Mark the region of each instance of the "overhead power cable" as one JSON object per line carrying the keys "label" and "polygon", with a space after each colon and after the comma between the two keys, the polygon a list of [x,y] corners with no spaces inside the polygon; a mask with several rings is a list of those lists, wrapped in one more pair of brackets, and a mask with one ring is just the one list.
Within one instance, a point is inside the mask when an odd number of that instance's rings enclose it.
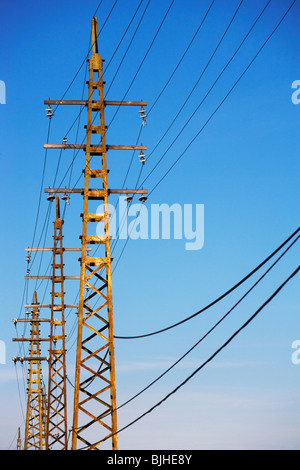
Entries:
{"label": "overhead power cable", "polygon": [[[73,77],[70,83],[61,98],[60,101],[62,101],[71,87],[79,73],[84,64],[85,64],[91,50],[93,46],[93,44],[92,44],[88,52],[77,71]],[[101,33],[108,20],[118,1],[119,0],[115,0],[115,1],[106,18],[99,32],[98,33],[98,38]],[[57,104],[53,111],[55,114],[55,112],[60,105],[61,104]],[[100,2],[97,8],[96,13],[100,6],[102,2]]]}
{"label": "overhead power cable", "polygon": [[[273,293],[255,312],[249,319],[228,338],[210,357],[197,368],[183,381],[163,398],[149,409],[138,417],[117,431],[116,434],[118,434],[131,426],[160,406],[169,398],[182,388],[188,382],[201,370],[208,364],[223,350],[232,342],[234,338],[240,334],[259,314],[279,293],[292,279],[300,270],[300,266],[298,266],[289,276]],[[108,437],[102,440],[105,441]]]}
{"label": "overhead power cable", "polygon": [[[133,84],[140,70],[150,51],[162,27],[174,3],[174,0],[172,0],[160,24],[148,48],[133,78],[124,95],[122,99],[122,101],[124,100],[126,96]],[[120,107],[121,106],[118,106],[115,113],[112,118],[108,126],[108,128],[109,128],[113,121]]]}
{"label": "overhead power cable", "polygon": [[[148,0],[147,4],[142,13],[141,17],[135,30],[128,46],[121,60],[121,64],[122,63],[127,53],[140,26],[146,12],[149,6],[151,0]],[[76,155],[74,155],[71,163],[67,169],[59,185],[61,186],[72,166],[80,150],[76,150]],[[66,135],[68,134],[78,119],[80,115],[84,108],[83,105],[76,118],[73,122],[68,131]],[[120,64],[118,69],[113,78],[110,82],[108,89],[106,92],[106,97],[113,83],[120,68]],[[133,19],[136,15],[140,7],[141,3],[140,3],[133,16],[131,19],[129,24],[126,30],[127,31]],[[75,188],[82,176],[81,174],[76,181],[73,187]],[[85,137],[82,141],[82,145],[84,143]],[[97,115],[95,115],[94,120],[96,119]],[[133,82],[132,80],[130,87],[131,87]],[[146,60],[144,56],[143,61]],[[103,77],[106,70],[105,69],[103,75]],[[123,39],[125,35],[124,32]],[[161,23],[159,27],[161,27]],[[105,101],[105,96],[104,99]]]}
{"label": "overhead power cable", "polygon": [[177,70],[184,58],[191,46],[200,30],[212,7],[215,2],[215,0],[213,0],[210,5],[199,25],[191,40],[186,48],[184,52],[173,71],[164,86],[155,100],[148,111],[147,112],[147,113],[148,118],[150,114],[154,107],[157,103],[160,98],[170,82]]}
{"label": "overhead power cable", "polygon": [[[42,177],[39,197],[38,204],[36,219],[34,229],[33,237],[31,245],[33,248],[36,234],[38,220],[40,211],[40,207],[42,192],[44,181],[46,165],[47,157],[47,148],[45,151],[43,168],[42,173]],[[89,55],[89,53],[92,48],[92,45],[89,49],[87,54],[68,87],[61,98],[62,101],[63,99],[72,85],[79,73],[81,69],[86,62],[86,60]],[[102,26],[98,34],[98,38],[102,31],[112,12],[118,0],[116,0],[113,5]],[[50,130],[51,124],[52,119],[49,119],[47,136],[46,143],[49,143]],[[103,0],[101,0],[98,5],[96,11],[97,12]],[[57,105],[53,112],[55,112],[59,105]]]}
{"label": "overhead power cable", "polygon": [[[274,34],[296,2],[296,0],[294,0],[271,33],[265,41],[251,61],[227,93],[221,102],[213,112],[201,128],[187,146],[179,156],[173,163],[156,184],[149,193],[148,196],[149,197],[175,166],[198,137],[213,117],[221,107],[230,95],[240,81],[249,69],[258,56]],[[153,169],[143,181],[140,186],[141,188],[148,178],[153,171]],[[163,157],[162,156],[158,163],[160,163]],[[156,163],[155,169],[158,165]]]}
{"label": "overhead power cable", "polygon": [[147,334],[132,336],[114,336],[114,338],[119,339],[137,339],[155,335],[166,331],[176,327],[188,321],[202,313],[210,308],[219,302],[235,290],[240,286],[260,269],[271,259],[300,231],[300,227],[295,231],[277,248],[263,261],[255,268],[236,284],[212,302],[200,310],[186,318],[174,324],[159,330]]}
{"label": "overhead power cable", "polygon": [[118,407],[117,409],[119,409],[126,405],[139,396],[157,382],[164,376],[180,362],[192,352],[212,331],[226,319],[232,312],[248,295],[266,276],[286,254],[294,245],[299,239],[300,235],[298,235],[296,239],[292,241],[290,245],[286,249],[275,261],[264,273],[246,292],[217,322],[187,351],[175,362],[154,380],[150,384],[144,388],[139,392]]}
{"label": "overhead power cable", "polygon": [[[110,80],[110,85],[106,93],[108,93],[113,83],[129,49],[138,30],[145,14],[148,8],[150,0],[149,0],[143,12],[135,31],[126,50],[114,75],[111,81]],[[140,8],[141,5],[144,0],[141,0],[137,8],[132,16],[128,25],[122,37],[114,51],[107,66],[105,68],[103,72],[102,77],[103,78],[105,73],[107,70],[113,58],[120,46],[125,37],[128,30]],[[85,105],[81,105],[78,114],[66,133],[65,134],[66,137],[69,134],[76,122],[80,117],[82,113],[85,108]],[[92,50],[90,46],[86,57],[88,57],[89,51]],[[76,152],[76,156],[77,154],[79,152]]]}
{"label": "overhead power cable", "polygon": [[[32,242],[31,246],[33,246],[36,234],[38,220],[39,216],[41,199],[44,182],[45,173],[47,158],[47,149],[45,149],[44,158],[41,181],[39,197],[36,217],[33,235]],[[51,119],[49,119],[48,127],[47,136],[46,142],[49,143],[49,139],[51,126]]]}
{"label": "overhead power cable", "polygon": [[[262,10],[249,30],[238,47],[217,78],[204,97],[198,106],[192,114],[181,130],[161,157],[145,178],[137,189],[142,188],[147,180],[161,162],[167,153],[169,151],[194,115],[199,109],[218,81],[233,59],[249,35],[262,15],[270,4],[271,0],[269,0]],[[177,118],[179,114],[183,108],[184,104],[158,143],[149,155],[148,154],[147,160],[148,160],[167,133]],[[124,252],[128,242],[128,239],[127,239],[119,256],[115,264],[114,270],[115,270]],[[167,174],[165,174],[161,180],[157,184],[149,193],[148,198],[150,195]],[[200,131],[202,131],[208,122],[213,116],[212,114],[209,119]],[[203,73],[203,71],[198,80],[199,81]],[[173,168],[171,167],[167,173]],[[188,149],[186,148],[183,153]],[[196,85],[195,85],[192,91],[193,91]]]}
{"label": "overhead power cable", "polygon": [[[160,162],[169,151],[175,143],[189,123],[202,105],[234,58],[252,31],[272,0],[269,0],[262,10],[233,54],[220,73],[215,81],[191,115],[175,138],[161,157],[158,162],[147,176],[143,182],[144,183],[156,168]],[[183,110],[185,106],[195,90],[209,65],[221,44],[225,37],[241,5],[240,4],[234,14],[229,24],[223,34],[215,49],[190,92],[185,100],[183,104],[162,136],[154,147],[149,155],[147,156],[147,162],[151,156],[166,136],[172,127]]]}

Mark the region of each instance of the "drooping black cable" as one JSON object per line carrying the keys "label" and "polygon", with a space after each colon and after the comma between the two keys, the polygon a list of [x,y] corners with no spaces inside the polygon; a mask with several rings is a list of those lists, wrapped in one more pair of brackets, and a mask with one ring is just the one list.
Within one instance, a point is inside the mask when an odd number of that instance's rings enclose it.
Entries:
{"label": "drooping black cable", "polygon": [[161,374],[147,386],[140,391],[121,405],[116,408],[119,409],[127,404],[139,396],[164,376],[181,361],[203,341],[212,331],[228,317],[231,313],[247,296],[265,277],[276,265],[286,254],[299,239],[300,235],[297,236],[297,237],[275,261],[264,273],[247,291],[218,321],[185,353],[175,362],[166,370]]}
{"label": "drooping black cable", "polygon": [[180,325],[186,322],[202,313],[223,299],[235,290],[240,286],[253,275],[262,267],[283,248],[300,230],[300,227],[295,231],[278,247],[263,261],[255,268],[236,284],[216,299],[212,302],[197,312],[182,320],[174,324],[162,329],[147,334],[132,336],[114,336],[114,338],[119,339],[137,339],[155,335],[164,332]]}
{"label": "drooping black cable", "polygon": [[[204,362],[196,369],[183,381],[174,389],[170,392],[162,399],[157,403],[141,415],[125,426],[117,431],[115,434],[118,434],[131,426],[150,413],[161,405],[169,398],[173,395],[195,376],[195,375],[209,363],[224,349],[232,342],[234,338],[244,330],[264,308],[274,299],[285,286],[300,270],[300,265],[290,275],[256,311],[240,328],[233,333],[225,343],[220,347]],[[103,441],[111,437],[111,434],[108,438],[103,439]]]}

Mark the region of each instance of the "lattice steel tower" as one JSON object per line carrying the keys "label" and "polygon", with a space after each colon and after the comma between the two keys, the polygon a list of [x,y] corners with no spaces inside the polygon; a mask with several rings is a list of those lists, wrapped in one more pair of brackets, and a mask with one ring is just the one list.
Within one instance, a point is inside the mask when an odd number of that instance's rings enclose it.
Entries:
{"label": "lattice steel tower", "polygon": [[[82,244],[78,320],[78,334],[75,381],[73,426],[72,449],[76,449],[78,439],[90,449],[97,448],[103,439],[112,438],[112,448],[116,450],[118,446],[117,433],[115,363],[113,329],[113,317],[111,271],[111,258],[109,224],[107,172],[102,65],[102,60],[98,52],[97,19],[92,18],[92,30],[93,52],[89,62],[88,100],[87,109],[86,157],[84,175]],[[91,221],[104,223],[104,236],[88,235],[88,225]],[[87,247],[90,243],[103,245],[104,251],[101,257],[94,258],[87,256]],[[103,201],[103,214],[90,213],[89,202],[94,199]],[[90,169],[90,155],[102,156],[102,164],[100,169]],[[93,132],[101,136],[101,144],[95,149],[91,150],[91,138]],[[100,190],[90,190],[90,178],[98,178],[103,182]],[[94,310],[89,307],[87,303],[95,296],[101,297],[101,304]],[[93,125],[93,111],[100,113],[100,125]],[[85,296],[85,289],[91,289],[91,295]],[[97,92],[98,96],[95,103],[93,98]],[[97,436],[96,442],[92,441],[93,436]],[[99,415],[99,404],[103,410]],[[79,416],[83,417],[83,421],[79,422]],[[101,284],[96,287],[96,281]],[[100,430],[94,428],[100,426]]]}
{"label": "lattice steel tower", "polygon": [[54,238],[52,272],[51,308],[50,331],[49,366],[47,413],[48,417],[47,421],[46,444],[46,449],[61,450],[67,450],[67,403],[66,380],[66,360],[65,337],[65,317],[64,288],[63,239],[62,230],[63,222],[60,217],[60,202],[58,194],[56,197],[56,218],[54,222]]}
{"label": "lattice steel tower", "polygon": [[[106,145],[105,106],[141,106],[140,114],[144,125],[145,115],[143,106],[148,104],[143,101],[104,101],[103,86],[103,73],[102,60],[98,51],[97,19],[92,17],[92,53],[89,61],[88,100],[46,100],[48,116],[53,117],[51,105],[85,105],[87,109],[86,142],[82,144],[44,144],[44,148],[60,149],[81,149],[85,151],[84,188],[46,188],[45,193],[78,193],[83,195],[82,223],[78,320],[72,437],[72,451],[78,448],[90,450],[101,448],[106,441],[115,451],[118,447],[115,366],[112,290],[111,256],[108,194],[141,194],[140,201],[146,200],[147,189],[108,189],[107,150],[147,150],[145,145]],[[90,245],[96,245],[100,255],[89,256]],[[101,201],[103,209],[92,209],[94,201]],[[93,143],[92,137],[98,139],[99,143]],[[92,158],[95,168],[90,167]],[[96,187],[90,187],[93,180]],[[93,223],[98,223],[97,231]],[[94,307],[89,304],[92,300]]]}
{"label": "lattice steel tower", "polygon": [[34,291],[33,304],[37,304],[32,308],[31,329],[30,345],[29,354],[28,382],[27,405],[25,431],[25,439],[24,450],[45,450],[45,415],[44,398],[42,382],[41,360],[42,360],[40,352],[40,341],[43,340],[40,336],[39,313],[37,298],[37,293]]}

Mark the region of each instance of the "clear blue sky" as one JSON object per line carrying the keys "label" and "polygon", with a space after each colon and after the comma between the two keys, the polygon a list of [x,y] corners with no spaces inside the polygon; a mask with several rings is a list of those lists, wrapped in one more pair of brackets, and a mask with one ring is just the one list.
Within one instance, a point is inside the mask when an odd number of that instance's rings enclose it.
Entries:
{"label": "clear blue sky", "polygon": [[[204,247],[197,251],[185,251],[185,240],[129,240],[113,275],[113,294],[116,336],[139,335],[166,327],[187,317],[217,298],[259,264],[299,226],[299,104],[292,103],[293,81],[300,80],[299,59],[299,6],[297,2],[217,112],[209,119],[257,53],[291,4],[293,0],[272,0],[240,49],[204,101],[205,96],[268,1],[244,0],[215,55],[209,60],[241,1],[215,0],[202,26],[161,96],[157,99],[184,53],[210,5],[212,0],[151,0],[123,62],[121,62],[148,1],[143,1],[120,47],[115,51],[140,1],[118,1],[104,25],[114,1],[103,0],[97,12],[100,34],[98,47],[107,67],[104,78],[108,99],[146,100],[151,111],[139,140],[147,147],[146,156],[151,155],[143,170],[141,182],[164,154],[163,159],[144,184],[151,194],[146,203],[148,209],[154,204],[204,204]],[[6,83],[6,104],[0,104],[1,210],[1,241],[2,247],[0,339],[6,345],[6,364],[0,364],[0,449],[15,447],[17,427],[24,431],[25,401],[24,368],[10,359],[19,353],[19,345],[10,340],[17,335],[12,320],[25,312],[22,306],[26,269],[25,248],[31,246],[38,205],[48,129],[44,99],[61,99],[84,60],[89,46],[91,19],[100,2],[96,1],[0,2],[0,79]],[[292,363],[292,343],[300,338],[298,280],[296,276],[246,329],[206,367],[157,409],[119,435],[119,449],[300,449],[299,365]],[[119,405],[145,387],[183,354],[234,304],[260,275],[262,271],[226,299],[205,313],[167,332],[143,339],[116,340],[117,399]],[[188,376],[235,332],[291,273],[298,266],[299,250],[297,243],[269,275],[214,333],[166,376],[138,398],[118,412],[119,428],[125,426],[158,402]],[[107,144],[135,144],[140,130],[138,109],[122,109],[113,117],[114,110],[106,108],[107,136]],[[35,243],[51,247],[54,215],[53,205],[46,234],[42,231],[48,208],[44,188],[53,185],[60,151],[48,151]],[[77,122],[71,126],[79,111],[75,108],[59,107],[52,121],[49,143],[59,143],[68,131],[68,143],[76,141]],[[64,218],[64,246],[80,246],[82,200],[78,195],[72,197]],[[109,187],[121,188],[131,157],[131,152],[110,152],[109,157]],[[74,326],[75,314],[72,310],[67,317],[68,377],[73,384],[76,330]],[[78,153],[72,170],[62,182],[62,186],[82,186],[83,153]],[[80,99],[83,93],[85,63],[66,95],[65,99]],[[30,282],[26,285],[28,302],[37,286],[39,300],[50,301],[50,284]],[[65,275],[79,275],[77,254],[65,254]],[[56,185],[61,182],[74,154],[65,150],[61,156]],[[45,274],[51,258],[36,256],[30,274]],[[125,186],[135,186],[140,169],[136,153]],[[66,303],[74,303],[78,286],[70,281],[66,288]],[[190,98],[161,142],[157,146],[204,70],[203,74]],[[77,141],[83,141],[86,115],[83,111]],[[161,22],[171,3],[171,8],[149,52],[149,47]],[[123,249],[124,241],[119,241],[114,252],[115,263]],[[160,184],[156,185],[180,155],[180,160]],[[190,116],[203,100],[202,104],[181,133]],[[72,386],[69,386],[71,427]]]}

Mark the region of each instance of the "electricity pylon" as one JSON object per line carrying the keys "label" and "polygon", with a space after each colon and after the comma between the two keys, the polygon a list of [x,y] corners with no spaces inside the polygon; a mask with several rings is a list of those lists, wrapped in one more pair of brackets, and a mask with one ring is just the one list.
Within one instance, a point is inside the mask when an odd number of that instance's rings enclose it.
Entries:
{"label": "electricity pylon", "polygon": [[66,360],[65,337],[65,314],[64,293],[63,250],[63,239],[62,230],[63,222],[60,217],[60,201],[58,196],[56,196],[56,218],[54,222],[54,243],[53,252],[52,275],[51,308],[50,331],[49,366],[47,413],[46,449],[67,450],[67,404],[66,381]]}
{"label": "electricity pylon", "polygon": [[[73,423],[72,449],[76,450],[78,438],[90,449],[98,448],[103,438],[112,437],[112,449],[118,449],[116,402],[115,362],[113,328],[112,290],[111,279],[111,258],[109,224],[107,172],[104,109],[102,60],[98,52],[97,19],[92,18],[92,32],[93,52],[89,62],[88,100],[87,109],[87,125],[84,179],[82,241],[77,344],[74,400]],[[92,131],[101,135],[101,144],[95,153],[102,156],[102,164],[100,169],[91,170],[90,165]],[[92,220],[103,223],[104,227],[104,236],[88,235],[87,224]],[[92,243],[101,244],[104,248],[104,256],[95,258],[87,256],[86,246]],[[103,213],[98,215],[89,213],[89,201],[96,198],[103,201]],[[94,191],[90,191],[90,181],[92,177],[100,178],[102,182],[102,189]],[[86,303],[95,296],[101,299],[101,304],[94,311]],[[93,126],[93,111],[100,112],[100,125]],[[85,422],[78,423],[79,414],[84,415]],[[93,103],[94,91],[98,92],[97,103]],[[85,432],[91,428],[91,437],[85,438]],[[85,297],[85,288],[91,289],[91,294]],[[95,424],[100,425],[102,435],[99,439],[100,433],[99,429],[95,429]],[[97,435],[96,442],[90,442],[93,435]],[[89,372],[89,378],[84,377],[83,371]],[[100,281],[100,286],[95,287],[96,281]],[[99,415],[99,404],[103,410]],[[102,270],[106,271],[102,277]]]}
{"label": "electricity pylon", "polygon": [[21,450],[21,441],[20,428],[18,428],[18,432],[17,443],[17,450]]}
{"label": "electricity pylon", "polygon": [[[146,199],[143,194],[148,192],[143,189],[108,189],[107,150],[146,150],[144,145],[106,145],[106,132],[104,110],[106,105],[119,106],[143,106],[148,104],[143,101],[104,101],[102,60],[98,51],[97,18],[92,18],[92,52],[89,62],[88,100],[45,100],[44,104],[48,104],[47,114],[51,119],[53,115],[51,105],[85,105],[87,110],[86,143],[81,145],[77,144],[45,144],[43,148],[64,149],[83,149],[85,153],[84,188],[46,188],[45,193],[83,193],[83,200],[80,272],[77,343],[74,394],[72,438],[72,450],[76,450],[81,443],[80,449],[92,450],[102,448],[105,441],[110,441],[113,450],[118,450],[115,362],[113,322],[113,315],[109,218],[110,218],[108,200],[109,194],[142,194],[141,198]],[[92,235],[90,230],[92,221],[101,225],[103,235]],[[89,245],[96,245],[103,250],[98,256],[88,256]],[[101,214],[91,208],[93,201],[102,201]],[[98,135],[101,139],[99,144],[92,144],[92,134]],[[99,182],[96,189],[90,187],[90,179]],[[101,123],[93,124],[98,112]],[[91,168],[91,156],[96,162],[96,168]],[[93,308],[88,304],[92,299],[96,302]],[[142,109],[143,124],[145,116],[143,107]]]}
{"label": "electricity pylon", "polygon": [[47,339],[40,337],[40,325],[39,312],[36,292],[34,292],[33,301],[32,316],[30,320],[31,328],[31,334],[30,338],[16,338],[12,340],[30,341],[29,355],[28,357],[18,358],[13,358],[14,361],[20,360],[29,362],[28,371],[27,407],[26,413],[24,450],[45,450],[45,412],[43,390],[42,384],[41,361],[45,359],[41,357],[40,350],[40,342]]}

